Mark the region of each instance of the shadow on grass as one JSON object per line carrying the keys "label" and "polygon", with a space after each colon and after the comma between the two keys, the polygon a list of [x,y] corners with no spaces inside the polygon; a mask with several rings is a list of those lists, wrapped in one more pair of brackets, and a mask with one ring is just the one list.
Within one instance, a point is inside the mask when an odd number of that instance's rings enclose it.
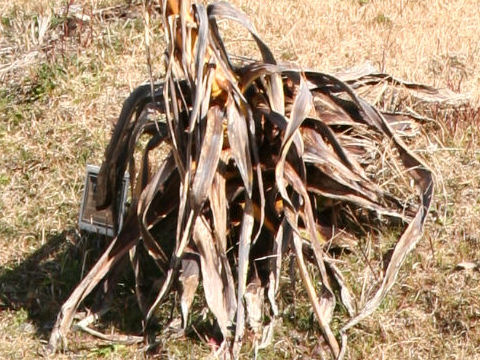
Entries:
{"label": "shadow on grass", "polygon": [[[10,310],[15,311],[22,310],[27,312],[29,321],[36,327],[37,336],[42,339],[47,339],[61,306],[75,287],[100,255],[108,240],[103,236],[80,235],[73,229],[49,236],[47,242],[18,265],[6,265],[0,268],[0,311]],[[133,290],[133,276],[129,266],[118,279],[118,284],[115,288],[111,311],[103,318],[100,326],[112,325],[122,332],[139,334],[141,330],[141,314],[136,304],[136,300]],[[97,307],[101,300],[100,292],[97,288],[84,302],[79,309]]]}
{"label": "shadow on grass", "polygon": [[[90,235],[79,235],[74,228],[48,237],[47,242],[19,264],[11,266],[7,265],[0,267],[0,311],[23,311],[27,313],[27,320],[35,326],[37,337],[41,340],[47,340],[61,306],[102,253],[108,242],[106,237]],[[142,335],[142,315],[138,306],[134,290],[134,277],[129,262],[124,261],[125,269],[116,280],[112,295],[108,301],[109,311],[93,326],[98,330],[106,332],[113,328],[118,334]],[[156,332],[168,341],[177,339],[177,346],[199,346],[210,338],[220,336],[210,317],[205,318],[201,311],[206,305],[202,295],[194,300],[191,317],[192,326],[187,327],[184,335],[179,338],[172,333]],[[178,310],[174,311],[172,306],[179,302],[172,293],[166,301],[166,306],[161,306],[156,313],[159,322],[155,330],[166,329],[173,316],[179,318]],[[101,284],[91,293],[79,307],[79,311],[100,309],[104,299]],[[196,351],[205,351],[205,349],[196,347]],[[182,341],[188,338],[188,342]]]}

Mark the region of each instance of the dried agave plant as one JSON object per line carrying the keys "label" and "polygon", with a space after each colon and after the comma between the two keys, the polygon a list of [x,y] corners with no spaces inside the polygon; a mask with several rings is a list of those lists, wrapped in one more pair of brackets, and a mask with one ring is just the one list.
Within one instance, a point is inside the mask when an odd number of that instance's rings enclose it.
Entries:
{"label": "dried agave plant", "polygon": [[[97,186],[97,208],[114,207],[125,170],[130,171],[132,200],[122,229],[62,307],[50,338],[50,348],[55,350],[60,340],[64,340],[80,302],[103,280],[126,264],[120,260],[129,256],[135,273],[137,298],[145,317],[144,329],[147,333],[156,308],[171,291],[180,291],[183,322],[185,327],[194,294],[201,278],[208,307],[215,317],[222,334],[224,353],[238,356],[247,323],[258,334],[262,329],[264,299],[268,300],[271,320],[278,314],[277,298],[282,264],[287,253],[294,254],[295,262],[325,340],[334,359],[345,355],[347,331],[375,310],[393,284],[404,260],[421,236],[433,193],[432,173],[407,147],[397,133],[405,128],[405,114],[383,113],[358,96],[353,89],[382,82],[402,83],[383,74],[351,74],[340,79],[328,74],[303,70],[291,64],[278,64],[245,15],[225,2],[215,2],[207,6],[180,0],[161,1],[161,8],[167,41],[165,80],[161,84],[141,86],[127,99],[106,151]],[[346,206],[399,219],[405,225],[376,289],[362,306],[356,307],[355,297],[329,253],[339,219],[332,210]],[[221,19],[229,19],[243,25],[253,37],[264,60],[234,63],[226,49],[217,22]],[[417,194],[389,191],[371,169],[388,166],[416,186]],[[343,303],[350,317],[336,337],[330,326],[336,301]],[[153,258],[158,276],[155,285],[147,281],[148,264]],[[376,155],[380,146],[389,147],[391,154],[390,165]],[[407,87],[433,94],[434,89],[405,83]],[[141,157],[133,156],[141,141],[144,147]],[[161,158],[156,151],[162,145],[167,154]],[[320,283],[313,281],[312,270],[318,275]]]}

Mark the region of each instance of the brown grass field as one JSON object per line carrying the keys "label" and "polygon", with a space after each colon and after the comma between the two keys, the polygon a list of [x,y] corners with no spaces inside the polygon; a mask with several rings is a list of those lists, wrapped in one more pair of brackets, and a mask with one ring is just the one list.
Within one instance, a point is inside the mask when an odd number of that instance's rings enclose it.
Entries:
{"label": "brown grass field", "polygon": [[[36,359],[42,354],[59,307],[97,256],[105,240],[79,233],[77,223],[86,163],[99,164],[123,101],[134,88],[148,79],[145,50],[143,8],[140,2],[129,0],[72,1],[67,13],[64,0],[3,0],[0,6],[0,359]],[[411,147],[424,158],[434,171],[437,185],[435,198],[424,236],[403,267],[396,284],[378,310],[350,332],[348,359],[480,359],[480,39],[480,3],[476,0],[423,1],[413,0],[232,0],[234,4],[247,13],[278,59],[326,72],[333,72],[369,62],[379,69],[396,77],[452,90],[467,97],[468,103],[455,108],[435,104],[414,109],[431,120],[424,122],[419,136],[410,142]],[[258,354],[261,359],[301,359],[320,358],[320,336],[304,292],[297,287],[293,294],[282,296],[283,314],[272,344]],[[71,332],[69,350],[56,356],[61,359],[94,358],[128,359],[145,357],[141,347],[105,343],[82,332]],[[211,352],[201,330],[211,319],[200,311],[203,305],[198,299],[195,327],[179,340],[167,334],[158,358],[208,358]],[[127,275],[118,288],[113,310],[96,325],[105,332],[138,333],[140,326],[130,279]],[[234,29],[228,33],[231,52],[252,57],[253,45],[245,33]],[[152,17],[152,54],[155,74],[161,74],[160,62],[164,44],[157,18]],[[248,342],[242,351],[244,359],[254,356]]]}

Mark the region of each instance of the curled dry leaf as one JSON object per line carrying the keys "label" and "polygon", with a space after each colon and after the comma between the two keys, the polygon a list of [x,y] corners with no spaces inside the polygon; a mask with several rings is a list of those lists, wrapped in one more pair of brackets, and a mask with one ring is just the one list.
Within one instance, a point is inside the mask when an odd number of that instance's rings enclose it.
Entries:
{"label": "curled dry leaf", "polygon": [[467,262],[460,262],[462,263],[458,263],[455,267],[455,270],[478,270],[480,269],[480,265],[479,263]]}

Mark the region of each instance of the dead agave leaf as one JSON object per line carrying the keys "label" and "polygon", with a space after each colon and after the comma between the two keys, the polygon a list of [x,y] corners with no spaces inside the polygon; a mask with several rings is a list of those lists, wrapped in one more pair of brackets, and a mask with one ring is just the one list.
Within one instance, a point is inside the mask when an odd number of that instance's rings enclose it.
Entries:
{"label": "dead agave leaf", "polygon": [[179,277],[179,281],[181,282],[181,297],[180,304],[182,315],[182,328],[185,329],[187,325],[189,312],[194,299],[194,297],[198,287],[200,279],[200,271],[199,260],[195,257],[193,258],[186,258],[182,259],[181,264],[181,273]]}
{"label": "dead agave leaf", "polygon": [[230,334],[230,328],[232,324],[236,308],[236,300],[234,296],[233,283],[228,270],[225,266],[229,264],[222,263],[221,259],[217,254],[215,247],[214,240],[211,236],[212,232],[208,225],[203,217],[198,217],[194,229],[193,239],[200,255],[202,278],[205,291],[205,297],[209,307],[216,317],[224,338],[229,338]]}
{"label": "dead agave leaf", "polygon": [[355,89],[358,89],[364,86],[374,86],[384,82],[396,86],[400,86],[408,89],[415,98],[426,103],[433,103],[442,104],[448,106],[458,106],[467,103],[469,99],[468,96],[456,93],[451,90],[446,88],[438,89],[424,84],[411,82],[396,78],[388,74],[379,72],[372,64],[368,62],[364,64],[335,74],[338,78],[347,83]]}
{"label": "dead agave leaf", "polygon": [[[228,356],[238,357],[247,324],[260,335],[264,297],[269,297],[272,321],[264,331],[262,344],[271,339],[275,318],[281,310],[276,301],[279,287],[282,261],[289,254],[295,254],[296,264],[324,338],[335,358],[341,359],[346,351],[347,331],[375,310],[394,283],[402,263],[421,237],[433,194],[433,180],[429,168],[407,148],[401,137],[414,135],[415,116],[408,113],[382,113],[359,96],[354,89],[385,83],[406,88],[446,102],[449,95],[419,84],[405,82],[368,68],[335,75],[302,70],[293,65],[278,65],[273,55],[244,14],[225,2],[191,6],[188,0],[166,0],[160,2],[167,45],[164,83],[155,86],[153,100],[151,86],[141,86],[126,100],[105,155],[99,176],[97,202],[99,208],[111,207],[117,212],[115,202],[124,172],[128,167],[132,181],[132,205],[123,229],[62,307],[50,339],[52,350],[66,336],[78,305],[130,250],[137,283],[137,297],[148,324],[155,309],[170,291],[180,291],[183,326],[187,324],[188,314],[201,276],[208,306],[215,317],[224,337],[221,349]],[[336,217],[324,215],[327,209],[333,213],[349,207],[402,220],[406,227],[397,242],[383,278],[379,280],[374,294],[360,310],[356,308],[355,297],[329,253],[336,241],[326,233],[344,234],[349,247],[355,247],[354,232],[346,225],[337,231]],[[264,61],[232,64],[217,25],[219,19],[233,20],[245,27],[252,35]],[[153,258],[161,273],[157,295],[153,302],[142,292],[143,253]],[[411,194],[410,188],[392,195],[374,172],[396,171],[399,179],[414,182],[418,194]],[[330,326],[337,300],[344,304],[351,318],[341,329],[341,347]],[[138,165],[134,152],[142,135],[150,136]],[[167,156],[155,167],[154,150],[162,144],[168,146]],[[160,124],[147,116],[152,108],[166,119]],[[379,159],[380,146],[388,146],[393,157]],[[318,272],[321,283],[317,293],[310,271]],[[180,289],[173,287],[178,273]]]}

